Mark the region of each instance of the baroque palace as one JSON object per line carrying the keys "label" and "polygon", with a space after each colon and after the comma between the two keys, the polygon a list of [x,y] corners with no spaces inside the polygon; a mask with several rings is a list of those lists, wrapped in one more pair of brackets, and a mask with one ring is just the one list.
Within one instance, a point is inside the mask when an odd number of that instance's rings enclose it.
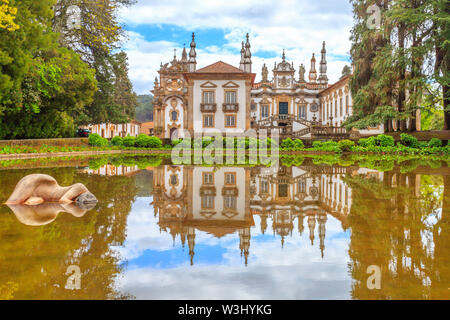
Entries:
{"label": "baroque palace", "polygon": [[[318,66],[315,54],[312,55],[308,78],[306,78],[306,67],[301,63],[297,77],[294,62],[287,62],[284,51],[280,62],[275,64],[272,71],[274,76],[270,80],[268,67],[264,64],[261,71],[262,81],[255,83],[256,74],[252,72],[252,58],[250,41],[247,33],[246,42],[242,42],[241,59],[239,68],[221,61],[197,70],[197,59],[195,35],[193,33],[189,55],[184,47],[181,59],[177,59],[176,54],[170,63],[161,64],[159,72],[160,77],[155,79],[154,90],[154,133],[161,138],[170,139],[174,133],[183,138],[182,130],[187,130],[193,137],[195,133],[206,133],[212,129],[216,129],[231,135],[241,135],[249,129],[259,129],[278,130],[281,135],[296,138],[330,136],[345,137],[350,135],[341,125],[352,113],[352,100],[349,84],[350,75],[342,77],[338,82],[330,85],[327,75],[326,47],[324,41]],[[382,133],[385,129],[381,126],[360,131],[351,131],[362,135]]]}

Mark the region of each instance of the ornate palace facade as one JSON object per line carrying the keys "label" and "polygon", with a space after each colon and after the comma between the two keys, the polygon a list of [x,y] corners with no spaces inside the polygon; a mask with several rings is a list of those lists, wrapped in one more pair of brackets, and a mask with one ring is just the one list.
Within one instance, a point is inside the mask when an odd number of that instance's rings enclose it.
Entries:
{"label": "ornate palace facade", "polygon": [[[242,42],[241,60],[238,68],[221,61],[197,70],[197,58],[195,37],[193,33],[189,56],[184,48],[181,59],[177,59],[176,54],[170,63],[161,64],[159,72],[160,77],[155,79],[154,94],[154,112],[155,134],[162,138],[169,138],[180,129],[188,130],[193,137],[194,132],[207,132],[211,129],[218,129],[229,134],[240,135],[250,129],[277,129],[282,134],[300,138],[311,136],[327,127],[333,129],[326,132],[346,132],[340,127],[352,113],[352,100],[349,84],[350,75],[343,77],[337,83],[330,85],[327,74],[326,46],[324,41],[318,68],[315,55],[312,56],[308,78],[306,78],[306,67],[301,63],[297,77],[294,62],[288,62],[283,51],[281,62],[274,65],[272,79],[269,79],[269,71],[265,63],[262,69],[262,81],[255,84],[256,73],[252,73],[252,60],[251,47],[248,33],[246,42]],[[383,132],[383,128],[379,127],[361,131],[360,134],[379,133]]]}

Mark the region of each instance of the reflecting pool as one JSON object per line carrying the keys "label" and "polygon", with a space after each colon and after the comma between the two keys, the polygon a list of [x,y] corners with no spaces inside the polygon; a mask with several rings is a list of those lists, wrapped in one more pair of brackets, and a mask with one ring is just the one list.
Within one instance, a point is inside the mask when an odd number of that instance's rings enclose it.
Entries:
{"label": "reflecting pool", "polygon": [[32,163],[9,164],[0,168],[0,203],[6,201],[20,179],[29,174],[42,173],[54,177],[62,187],[82,182],[98,199],[98,205],[93,210],[85,211],[69,206],[46,204],[33,207],[0,205],[0,299],[450,299],[450,171],[446,162],[430,165],[412,165],[407,161],[399,164],[371,166],[362,161],[329,165],[307,158],[277,167],[249,166],[190,166],[174,165],[163,159],[149,158],[145,161],[131,157],[118,159],[101,158],[50,164]]}

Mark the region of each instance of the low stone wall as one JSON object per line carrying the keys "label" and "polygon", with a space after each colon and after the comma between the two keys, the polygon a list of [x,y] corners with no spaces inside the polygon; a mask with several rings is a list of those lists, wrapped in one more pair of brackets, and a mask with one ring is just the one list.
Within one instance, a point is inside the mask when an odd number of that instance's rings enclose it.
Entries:
{"label": "low stone wall", "polygon": [[60,138],[58,139],[37,139],[15,140],[0,140],[0,147],[7,146],[28,146],[37,148],[44,145],[59,147],[68,146],[66,147],[83,146],[88,146],[88,138]]}
{"label": "low stone wall", "polygon": [[[424,131],[408,132],[404,132],[411,135],[415,137],[420,141],[428,141],[432,139],[433,138],[437,138],[443,141],[449,141],[450,139],[450,130],[442,130],[438,131]],[[393,136],[395,140],[396,141],[400,141],[400,138],[401,132],[392,132],[390,133],[384,133],[387,135]]]}

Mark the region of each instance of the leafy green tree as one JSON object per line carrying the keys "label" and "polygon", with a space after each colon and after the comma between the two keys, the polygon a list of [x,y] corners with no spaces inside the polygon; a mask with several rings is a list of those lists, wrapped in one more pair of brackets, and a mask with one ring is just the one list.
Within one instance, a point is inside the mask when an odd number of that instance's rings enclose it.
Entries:
{"label": "leafy green tree", "polygon": [[51,20],[53,13],[52,8],[55,2],[51,0],[38,1],[24,0],[10,3],[18,8],[16,21],[20,28],[13,32],[0,29],[0,138],[45,138],[73,136],[75,131],[74,116],[82,111],[86,105],[90,103],[96,89],[96,82],[94,78],[94,72],[73,51],[58,46],[58,34],[51,32]]}
{"label": "leafy green tree", "polygon": [[[387,131],[392,131],[391,120],[395,120],[400,131],[415,130],[415,123],[416,110],[423,107],[424,96],[431,94],[435,95],[435,100],[443,97],[446,118],[448,113],[448,42],[449,30],[448,25],[449,9],[448,2],[443,0],[416,0],[384,1],[372,0],[368,1],[356,0],[351,0],[355,15],[355,25],[352,31],[352,48],[351,52],[355,70],[351,85],[354,101],[354,115],[347,121],[346,126],[351,127],[364,128],[384,123]],[[369,28],[367,24],[367,8],[371,5],[377,5],[381,10],[382,16],[380,29]],[[431,84],[440,86],[437,94],[429,90]]]}
{"label": "leafy green tree", "polygon": [[[135,0],[58,0],[55,9],[55,16],[52,22],[53,29],[61,34],[60,44],[75,51],[96,71],[96,78],[99,90],[95,93],[94,101],[90,104],[85,113],[78,115],[77,119],[79,124],[112,123],[125,123],[135,117],[135,110],[137,106],[137,100],[128,76],[128,65],[127,56],[125,52],[113,53],[119,48],[120,40],[124,38],[124,31],[119,23],[118,14],[121,7],[135,4]],[[74,16],[79,20],[79,25],[73,27],[69,22]],[[74,5],[79,11],[73,12]]]}
{"label": "leafy green tree", "polygon": [[153,121],[153,96],[151,95],[141,95],[137,96],[138,105],[136,109],[136,120],[140,122],[146,122]]}
{"label": "leafy green tree", "polygon": [[345,65],[343,68],[342,72],[341,77],[344,77],[351,74],[352,71],[350,67],[351,66]]}

